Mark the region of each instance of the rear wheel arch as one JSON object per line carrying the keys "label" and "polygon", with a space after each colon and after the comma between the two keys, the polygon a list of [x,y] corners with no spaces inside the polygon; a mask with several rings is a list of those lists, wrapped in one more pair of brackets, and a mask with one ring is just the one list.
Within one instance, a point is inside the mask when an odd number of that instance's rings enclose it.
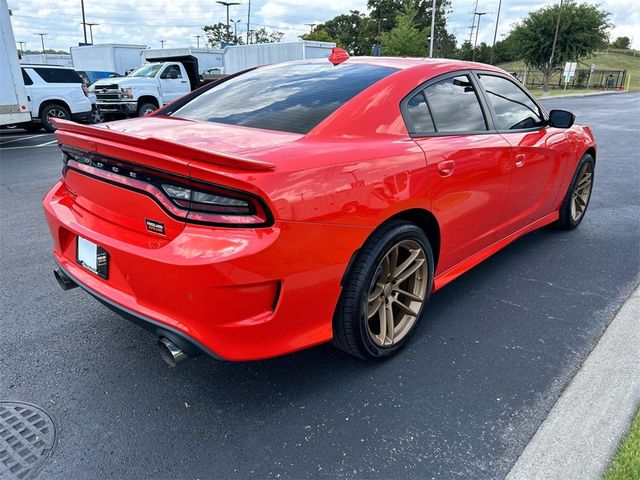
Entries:
{"label": "rear wheel arch", "polygon": [[[434,263],[434,272],[437,268],[441,246],[441,237],[439,224],[433,213],[425,209],[417,208],[401,211],[386,219],[372,231],[363,244],[376,232],[387,224],[395,220],[403,220],[408,221],[416,225],[423,230],[431,245]],[[343,287],[345,280],[349,275],[352,265],[360,250],[358,247],[353,253],[348,263],[340,283]]]}
{"label": "rear wheel arch", "polygon": [[67,103],[63,100],[57,99],[48,99],[50,100],[46,100],[42,101],[39,107],[38,112],[38,116],[39,118],[42,114],[43,110],[47,107],[51,105],[59,105],[63,107],[68,111],[71,113],[71,109]]}

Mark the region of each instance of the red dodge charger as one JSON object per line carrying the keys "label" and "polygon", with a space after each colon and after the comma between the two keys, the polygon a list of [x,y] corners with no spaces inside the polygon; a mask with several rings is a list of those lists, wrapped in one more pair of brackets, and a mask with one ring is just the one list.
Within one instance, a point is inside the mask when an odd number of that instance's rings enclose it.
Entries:
{"label": "red dodge charger", "polygon": [[392,356],[408,342],[418,323],[428,316],[428,299],[432,293],[522,235],[548,224],[571,230],[582,221],[592,192],[596,147],[590,128],[574,124],[573,114],[559,110],[546,111],[516,80],[499,68],[476,63],[439,59],[367,57],[351,58],[335,52],[329,59],[309,60],[263,67],[224,78],[144,117],[88,127],[59,120],[56,135],[63,154],[63,176],[44,197],[43,205],[53,238],[57,280],[64,289],[79,286],[113,310],[154,332],[164,359],[171,364],[203,352],[220,359],[240,361],[272,357],[330,341],[344,351],[367,360]]}

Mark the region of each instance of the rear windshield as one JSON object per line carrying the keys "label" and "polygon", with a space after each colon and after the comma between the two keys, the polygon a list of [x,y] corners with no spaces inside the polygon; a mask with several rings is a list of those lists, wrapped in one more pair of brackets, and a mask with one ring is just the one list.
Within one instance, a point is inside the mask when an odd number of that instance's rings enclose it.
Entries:
{"label": "rear windshield", "polygon": [[338,108],[359,93],[383,78],[396,71],[394,68],[359,64],[342,64],[335,66],[328,62],[322,63],[283,64],[271,67],[260,68],[231,79],[216,86],[200,95],[175,112],[173,116],[194,120],[207,121],[295,133],[307,133]]}
{"label": "rear windshield", "polygon": [[82,80],[76,71],[69,69],[56,68],[38,67],[34,67],[33,69],[46,83],[82,83]]}

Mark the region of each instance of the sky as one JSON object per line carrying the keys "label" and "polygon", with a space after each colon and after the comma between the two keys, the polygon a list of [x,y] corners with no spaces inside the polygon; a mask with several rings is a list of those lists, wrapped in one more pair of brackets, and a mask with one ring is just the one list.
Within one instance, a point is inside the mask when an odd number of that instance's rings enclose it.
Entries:
{"label": "sky", "polygon": [[[226,8],[212,0],[133,0],[129,1],[107,0],[84,0],[86,21],[100,24],[93,27],[94,43],[120,43],[146,45],[155,48],[161,47],[161,40],[165,40],[165,48],[196,45],[196,35],[203,35],[202,25],[226,21]],[[26,42],[26,49],[41,49],[40,37],[34,33],[45,33],[45,47],[64,50],[83,41],[81,7],[81,0],[8,0],[9,7],[13,12],[12,20],[16,41]],[[366,0],[251,0],[251,28],[277,29],[285,33],[285,40],[296,41],[299,35],[309,31],[307,24],[320,23],[350,10],[366,11]],[[632,38],[632,46],[640,50],[640,2],[636,0],[586,0],[612,13],[611,21],[615,26],[610,34],[612,39],[623,35]],[[529,11],[554,3],[534,0],[503,0],[498,26],[497,39],[508,33],[514,24],[526,16]],[[469,38],[475,0],[452,0],[451,11],[448,15],[448,30],[457,37],[459,43]],[[478,0],[478,12],[487,12],[481,19],[478,41],[492,44],[499,0]],[[241,3],[230,7],[230,20],[241,20],[237,25],[238,34],[245,33],[249,0],[227,0]],[[200,46],[204,45],[204,38],[199,38]]]}

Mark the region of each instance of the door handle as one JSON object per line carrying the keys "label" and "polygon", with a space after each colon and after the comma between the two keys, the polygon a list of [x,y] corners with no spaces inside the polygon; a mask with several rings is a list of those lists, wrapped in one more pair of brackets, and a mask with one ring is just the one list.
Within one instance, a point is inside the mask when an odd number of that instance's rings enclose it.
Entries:
{"label": "door handle", "polygon": [[187,83],[186,80],[184,80],[179,83],[186,84]]}
{"label": "door handle", "polygon": [[445,160],[447,161],[442,161],[437,164],[437,167],[439,172],[441,176],[446,177],[447,177],[453,174],[454,169],[455,165],[455,161],[451,160]]}
{"label": "door handle", "polygon": [[525,163],[526,157],[526,155],[524,154],[517,154],[515,157],[515,166],[518,168],[523,167]]}

